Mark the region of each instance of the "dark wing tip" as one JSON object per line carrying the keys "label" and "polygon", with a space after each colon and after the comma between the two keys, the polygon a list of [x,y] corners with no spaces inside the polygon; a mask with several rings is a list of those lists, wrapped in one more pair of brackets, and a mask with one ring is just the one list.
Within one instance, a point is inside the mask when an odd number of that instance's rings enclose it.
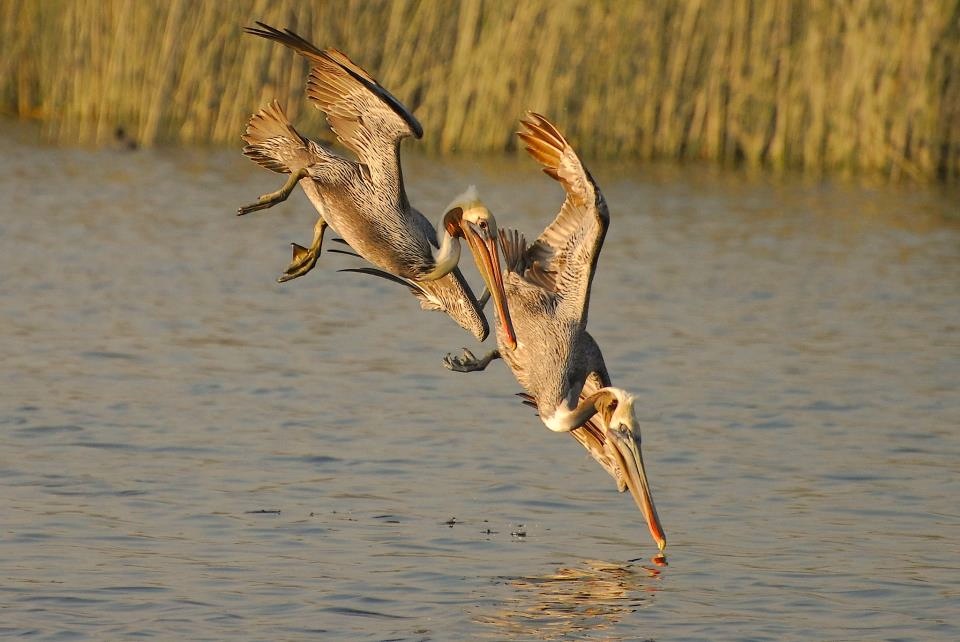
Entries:
{"label": "dark wing tip", "polygon": [[270,39],[272,39],[278,36],[283,36],[283,33],[275,28],[261,21],[256,21],[257,27],[244,27],[243,30],[246,33]]}
{"label": "dark wing tip", "polygon": [[360,255],[352,251],[339,249],[335,248],[330,248],[326,250],[329,253],[337,253],[358,258],[363,258]]}
{"label": "dark wing tip", "polygon": [[531,395],[525,392],[521,392],[516,394],[514,395],[521,398],[521,403],[530,407],[537,408],[536,399]]}
{"label": "dark wing tip", "polygon": [[366,274],[376,276],[392,282],[397,283],[406,287],[415,294],[425,295],[426,294],[414,281],[408,280],[385,271],[376,268],[368,267],[360,268],[346,268],[338,270],[338,272],[348,272]]}
{"label": "dark wing tip", "polygon": [[244,32],[253,35],[276,41],[287,46],[308,57],[312,56],[316,57],[322,54],[321,50],[304,38],[290,29],[280,30],[261,21],[255,21],[259,27],[244,27]]}
{"label": "dark wing tip", "polygon": [[[422,138],[424,131],[422,126],[413,114],[394,96],[374,79],[361,67],[355,63],[341,51],[332,48],[328,51],[320,52],[321,57],[340,68],[382,100],[409,126],[414,137],[418,139]],[[339,60],[340,56],[345,60]]]}
{"label": "dark wing tip", "polygon": [[375,80],[363,69],[342,52],[334,48],[322,50],[288,27],[282,31],[261,21],[256,21],[257,27],[244,27],[243,32],[279,42],[314,60],[321,58],[340,68],[382,100],[407,123],[413,135],[418,139],[422,138],[424,132],[421,124],[403,104]]}

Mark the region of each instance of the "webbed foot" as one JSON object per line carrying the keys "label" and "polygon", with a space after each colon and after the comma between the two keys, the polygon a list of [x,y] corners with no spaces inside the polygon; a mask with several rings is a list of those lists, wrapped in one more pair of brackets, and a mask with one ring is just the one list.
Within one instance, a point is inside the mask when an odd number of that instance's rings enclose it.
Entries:
{"label": "webbed foot", "polygon": [[291,243],[293,254],[293,258],[288,267],[280,277],[276,280],[281,283],[303,276],[314,268],[319,257],[319,247],[306,248],[296,243]]}
{"label": "webbed foot", "polygon": [[451,371],[464,372],[482,371],[493,359],[501,357],[497,349],[492,351],[479,360],[468,348],[464,347],[462,356],[458,357],[448,353],[443,360],[444,366]]}
{"label": "webbed foot", "polygon": [[311,271],[315,266],[319,257],[324,233],[327,225],[321,216],[315,225],[314,236],[311,246],[307,248],[296,243],[292,243],[293,259],[282,275],[277,279],[280,284],[304,275]]}

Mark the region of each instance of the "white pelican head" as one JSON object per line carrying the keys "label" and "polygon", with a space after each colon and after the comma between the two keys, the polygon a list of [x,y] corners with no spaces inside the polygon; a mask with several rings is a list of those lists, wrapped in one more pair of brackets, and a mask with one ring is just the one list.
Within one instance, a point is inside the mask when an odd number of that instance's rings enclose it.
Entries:
{"label": "white pelican head", "polygon": [[442,221],[443,230],[450,238],[463,238],[467,241],[478,269],[494,301],[497,316],[508,347],[513,350],[516,346],[516,338],[509,312],[500,265],[497,224],[493,215],[480,199],[475,186],[470,185],[467,190],[452,201],[448,207]]}

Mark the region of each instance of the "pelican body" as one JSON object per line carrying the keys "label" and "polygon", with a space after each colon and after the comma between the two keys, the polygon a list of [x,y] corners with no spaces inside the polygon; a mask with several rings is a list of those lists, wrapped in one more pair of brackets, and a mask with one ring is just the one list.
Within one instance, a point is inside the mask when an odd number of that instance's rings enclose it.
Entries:
{"label": "pelican body", "polygon": [[[497,239],[455,217],[445,217],[439,233],[422,214],[410,205],[405,192],[400,161],[400,141],[407,136],[422,137],[422,126],[404,106],[365,71],[337,49],[319,49],[290,30],[281,31],[260,22],[258,28],[246,28],[248,33],[279,42],[308,59],[312,65],[307,86],[307,98],[326,114],[327,121],[340,142],[356,155],[357,160],[344,158],[323,145],[304,137],[293,127],[276,100],[251,118],[245,136],[244,154],[267,169],[291,175],[282,188],[239,210],[240,215],[269,207],[286,199],[298,183],[319,214],[310,249],[294,244],[294,258],[280,282],[308,273],[317,261],[325,228],[330,225],[360,256],[387,273],[410,283],[425,309],[441,309],[482,342],[490,331],[480,305],[457,267],[460,251],[459,238],[466,238],[471,246],[492,248],[491,257],[474,255],[483,275],[500,278]],[[486,281],[498,306],[504,302],[502,281]],[[485,264],[493,260],[497,269]]]}
{"label": "pelican body", "polygon": [[640,446],[640,436],[633,410],[633,397],[621,389],[612,387],[601,351],[586,329],[592,279],[610,218],[602,193],[560,132],[545,117],[531,112],[522,122],[524,130],[518,134],[530,154],[544,166],[544,172],[562,184],[567,196],[556,218],[531,245],[517,231],[501,229],[500,238],[506,265],[504,285],[517,347],[509,350],[509,339],[497,326],[498,349],[477,360],[467,349],[462,357],[447,356],[445,363],[449,369],[460,371],[482,370],[493,358],[503,358],[524,390],[524,402],[535,407],[544,424],[555,432],[569,432],[617,482],[620,492],[628,489],[646,519],[651,535],[662,551],[667,542],[648,487]]}

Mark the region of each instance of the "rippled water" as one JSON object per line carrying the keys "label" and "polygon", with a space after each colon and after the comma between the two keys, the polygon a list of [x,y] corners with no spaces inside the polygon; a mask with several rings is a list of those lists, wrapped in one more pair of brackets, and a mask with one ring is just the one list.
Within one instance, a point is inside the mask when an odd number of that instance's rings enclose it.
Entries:
{"label": "rippled water", "polygon": [[[649,562],[656,550],[635,507],[571,438],[551,433],[514,396],[517,386],[501,362],[482,374],[448,374],[439,359],[473,340],[441,314],[420,312],[415,300],[394,284],[334,271],[358,260],[326,253],[314,273],[286,285],[273,282],[288,262],[288,241],[308,242],[314,215],[301,195],[271,211],[236,219],[234,209],[282,182],[229,151],[94,152],[33,147],[6,131],[0,212],[0,484],[0,633],[44,639],[639,639],[960,639],[960,467],[960,232],[957,194],[753,178],[704,171],[593,164],[614,216],[595,284],[591,323],[616,383],[638,394],[647,468],[670,543],[666,568]],[[560,205],[560,190],[525,159],[450,162],[410,157],[405,167],[412,200],[432,218],[468,183],[475,181],[501,222],[535,235]]]}

